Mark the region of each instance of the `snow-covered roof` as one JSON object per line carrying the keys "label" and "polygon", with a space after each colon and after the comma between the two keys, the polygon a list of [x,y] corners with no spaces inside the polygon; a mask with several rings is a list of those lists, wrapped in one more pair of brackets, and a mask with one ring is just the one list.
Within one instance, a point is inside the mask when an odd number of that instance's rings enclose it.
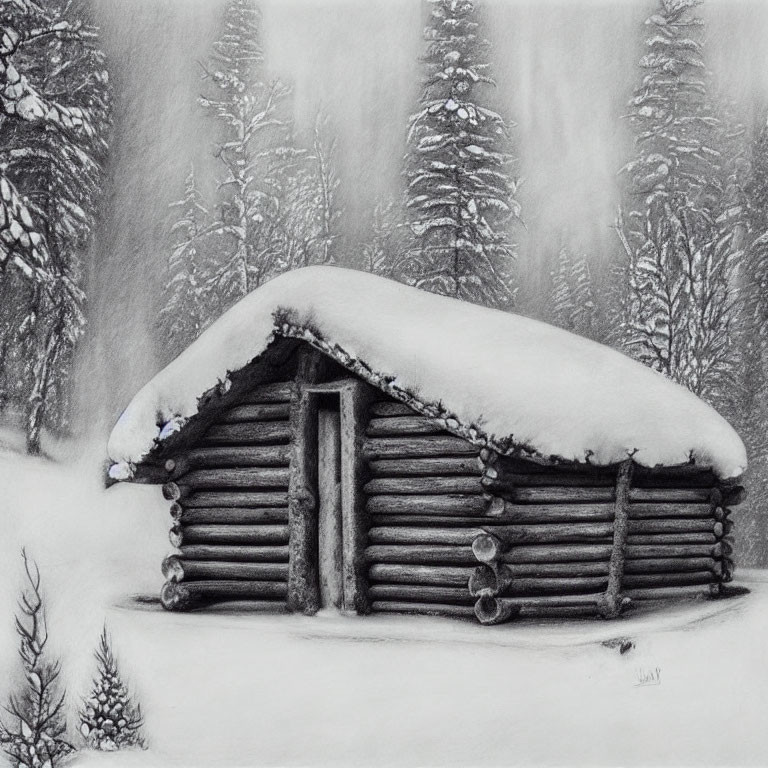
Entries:
{"label": "snow-covered roof", "polygon": [[113,479],[129,479],[133,467],[198,412],[198,397],[253,361],[279,336],[298,336],[334,355],[345,366],[428,415],[440,415],[450,431],[504,451],[515,447],[542,459],[608,465],[631,457],[642,466],[677,465],[694,460],[697,466],[711,468],[721,479],[739,476],[746,468],[746,451],[737,433],[715,410],[680,385],[610,348],[533,319],[427,293],[375,275],[334,267],[310,267],[283,274],[243,298],[138,392],[116,423],[108,444]]}

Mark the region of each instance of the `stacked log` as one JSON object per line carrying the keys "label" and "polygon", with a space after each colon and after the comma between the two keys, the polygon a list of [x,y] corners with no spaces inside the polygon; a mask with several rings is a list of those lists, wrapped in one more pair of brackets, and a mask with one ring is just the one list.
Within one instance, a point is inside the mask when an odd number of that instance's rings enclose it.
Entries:
{"label": "stacked log", "polygon": [[478,527],[468,516],[482,520],[486,506],[480,481],[479,449],[463,439],[449,434],[439,422],[419,415],[403,404],[392,402],[371,403],[363,450],[370,478],[363,488],[366,498],[365,510],[370,524],[365,554],[368,565],[368,591],[372,611],[439,615],[472,618],[474,601],[467,588],[473,562],[471,550],[472,531]]}
{"label": "stacked log", "polygon": [[163,487],[163,496],[172,502],[170,540],[177,552],[164,560],[163,571],[166,581],[161,594],[162,604],[169,610],[184,610],[222,601],[243,600],[261,607],[284,608],[287,596],[289,559],[288,492],[290,453],[288,419],[293,385],[290,381],[255,386],[240,403],[225,411],[194,446],[166,461],[165,468],[169,478]]}
{"label": "stacked log", "polygon": [[473,602],[476,616],[484,623],[498,623],[519,614],[617,616],[631,601],[716,594],[732,573],[727,500],[735,504],[742,492],[737,488],[723,489],[711,472],[689,467],[647,470],[627,461],[620,467],[555,467],[498,455],[487,449],[480,451],[445,431],[441,423],[422,417],[397,402],[373,404],[364,448],[371,478],[365,486],[370,527],[366,552],[373,610],[442,613],[466,617]]}

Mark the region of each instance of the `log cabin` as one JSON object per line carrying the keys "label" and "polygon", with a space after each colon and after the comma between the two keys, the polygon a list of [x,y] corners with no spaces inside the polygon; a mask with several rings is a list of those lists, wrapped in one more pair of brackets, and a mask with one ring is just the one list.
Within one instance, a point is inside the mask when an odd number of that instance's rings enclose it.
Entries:
{"label": "log cabin", "polygon": [[107,482],[158,483],[170,506],[170,541],[175,550],[163,563],[162,605],[169,610],[186,610],[229,601],[248,601],[253,607],[313,614],[322,608],[358,614],[387,613],[448,615],[497,624],[522,615],[615,617],[645,601],[718,597],[733,574],[730,510],[745,494],[738,481],[746,466],[744,445],[720,414],[685,389],[614,350],[537,321],[427,293],[375,276],[333,267],[311,267],[277,277],[238,302],[138,393],[119,419],[110,438]]}

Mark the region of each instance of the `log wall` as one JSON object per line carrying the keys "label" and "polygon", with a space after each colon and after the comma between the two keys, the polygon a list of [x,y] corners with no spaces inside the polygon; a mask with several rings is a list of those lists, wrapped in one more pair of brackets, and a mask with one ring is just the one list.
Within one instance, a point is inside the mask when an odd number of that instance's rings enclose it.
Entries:
{"label": "log wall", "polygon": [[270,610],[285,609],[288,593],[290,531],[288,490],[291,461],[289,417],[294,382],[284,381],[256,386],[235,406],[223,411],[193,448],[170,459],[164,465],[171,478],[163,487],[164,496],[172,501],[170,542],[178,551],[164,560],[163,571],[166,581],[161,594],[163,605],[169,609],[188,609],[219,601],[244,600]]}
{"label": "log wall", "polygon": [[[347,610],[448,615],[494,624],[520,615],[616,617],[628,606],[650,600],[718,595],[732,577],[730,505],[740,502],[743,489],[720,485],[712,473],[689,467],[649,471],[628,462],[615,468],[552,467],[496,454],[449,433],[441,423],[421,416],[405,405],[363,391],[354,399],[353,420],[341,427],[354,436],[344,444],[358,457],[346,458],[355,475],[345,502],[344,604]],[[317,557],[316,512],[313,506],[312,429],[292,446],[304,385],[284,381],[254,386],[237,404],[223,411],[194,445],[165,462],[164,496],[171,502],[171,542],[177,551],[164,562],[163,606],[170,609],[186,609],[226,600],[246,600],[268,608],[314,612]]]}
{"label": "log wall", "polygon": [[500,456],[486,448],[481,450],[443,430],[439,423],[420,416],[403,404],[382,401],[371,405],[364,448],[368,469],[366,509],[370,526],[366,551],[372,610],[377,611],[475,616],[483,623],[497,623],[521,614],[616,617],[634,601],[720,594],[723,584],[732,578],[729,500],[739,501],[740,488],[721,488],[712,473],[691,467],[649,471],[628,462],[611,468],[558,468]]}

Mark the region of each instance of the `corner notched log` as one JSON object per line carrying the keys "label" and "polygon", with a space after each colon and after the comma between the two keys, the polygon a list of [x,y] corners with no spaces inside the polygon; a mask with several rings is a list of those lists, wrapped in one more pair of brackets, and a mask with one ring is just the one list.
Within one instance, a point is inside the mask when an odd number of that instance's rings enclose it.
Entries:
{"label": "corner notched log", "polygon": [[287,586],[284,582],[270,581],[203,581],[178,583],[169,581],[164,584],[161,593],[161,603],[166,610],[188,610],[215,602],[258,599],[274,601],[277,609],[284,600],[287,592]]}
{"label": "corner notched log", "polygon": [[287,581],[288,567],[287,563],[254,563],[188,560],[172,554],[164,560],[162,570],[163,574],[168,581],[175,582],[203,580]]}

